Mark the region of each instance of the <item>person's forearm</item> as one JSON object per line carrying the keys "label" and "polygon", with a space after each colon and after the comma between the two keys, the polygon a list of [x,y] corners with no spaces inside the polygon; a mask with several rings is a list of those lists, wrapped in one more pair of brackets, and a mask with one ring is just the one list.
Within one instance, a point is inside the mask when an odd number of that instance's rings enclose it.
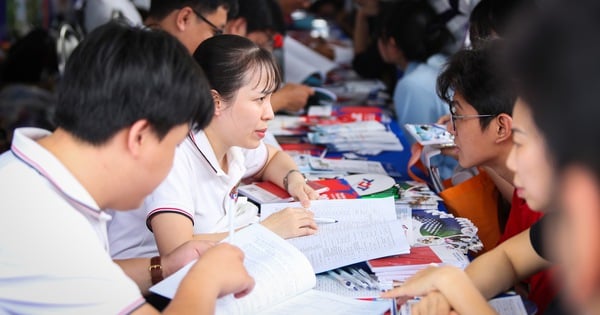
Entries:
{"label": "person's forearm", "polygon": [[284,187],[283,182],[285,176],[287,175],[289,183],[297,178],[299,180],[303,180],[302,176],[299,172],[295,172],[288,174],[290,170],[294,169],[298,169],[297,165],[291,157],[286,153],[282,151],[276,151],[273,156],[265,167],[262,175],[262,179],[270,181],[276,184],[281,187]]}
{"label": "person's forearm", "polygon": [[466,273],[471,279],[476,288],[481,292],[485,299],[489,299],[502,292],[510,288],[516,281],[516,276],[509,261],[503,252],[496,249],[493,250],[484,254],[476,259],[465,269]]}
{"label": "person's forearm", "polygon": [[151,280],[151,274],[149,270],[150,262],[150,258],[135,258],[131,259],[113,260],[117,264],[118,264],[128,277],[132,279],[138,286],[143,295],[149,294],[149,289],[152,285]]}
{"label": "person's forearm", "polygon": [[538,271],[551,266],[549,262],[538,256],[531,244],[529,233],[529,228],[511,238],[489,252],[474,260],[465,270],[475,285],[481,292],[488,299],[508,289],[518,281],[523,279]]}
{"label": "person's forearm", "polygon": [[369,38],[370,34],[369,33],[368,16],[364,14],[359,10],[356,14],[355,20],[355,24],[353,34],[353,39],[354,53],[357,54],[364,52],[367,48],[369,43]]}

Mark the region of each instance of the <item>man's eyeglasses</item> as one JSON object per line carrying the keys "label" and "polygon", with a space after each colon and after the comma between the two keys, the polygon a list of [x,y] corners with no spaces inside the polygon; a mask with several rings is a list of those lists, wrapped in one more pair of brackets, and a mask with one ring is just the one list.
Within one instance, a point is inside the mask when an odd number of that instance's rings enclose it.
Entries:
{"label": "man's eyeglasses", "polygon": [[494,117],[498,115],[487,114],[483,115],[458,115],[452,114],[451,113],[450,118],[452,125],[454,131],[456,131],[456,121],[459,120],[464,120],[474,118]]}
{"label": "man's eyeglasses", "polygon": [[202,20],[210,26],[213,32],[213,36],[215,36],[222,35],[224,31],[211,22],[206,18],[199,12],[195,9],[192,7],[190,7],[195,14]]}

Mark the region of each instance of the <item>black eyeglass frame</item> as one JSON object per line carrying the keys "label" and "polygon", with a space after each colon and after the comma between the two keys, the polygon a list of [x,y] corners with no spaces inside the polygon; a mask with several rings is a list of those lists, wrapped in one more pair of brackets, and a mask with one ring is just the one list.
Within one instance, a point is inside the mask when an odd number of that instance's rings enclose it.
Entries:
{"label": "black eyeglass frame", "polygon": [[218,27],[214,24],[211,22],[199,12],[195,9],[192,7],[190,7],[191,9],[199,18],[210,26],[213,32],[213,36],[223,35],[224,31],[223,29]]}

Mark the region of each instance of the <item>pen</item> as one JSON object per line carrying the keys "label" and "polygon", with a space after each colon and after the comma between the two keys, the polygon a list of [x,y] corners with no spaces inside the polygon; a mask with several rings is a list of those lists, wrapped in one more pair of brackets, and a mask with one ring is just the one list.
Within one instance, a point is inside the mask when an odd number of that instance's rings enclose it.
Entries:
{"label": "pen", "polygon": [[368,277],[366,277],[357,270],[355,269],[350,268],[350,273],[358,279],[364,282],[368,285],[369,289],[378,289],[378,287],[376,283],[374,282],[372,278]]}
{"label": "pen", "polygon": [[337,223],[338,221],[338,220],[331,218],[319,217],[315,217],[314,219],[316,223]]}
{"label": "pen", "polygon": [[339,275],[333,271],[329,271],[328,274],[343,285],[350,290],[358,291],[358,288],[350,281],[343,278]]}
{"label": "pen", "polygon": [[355,276],[349,273],[342,269],[338,269],[342,277],[345,277],[352,282],[357,284],[362,287],[366,289],[370,289],[370,288],[369,284]]}

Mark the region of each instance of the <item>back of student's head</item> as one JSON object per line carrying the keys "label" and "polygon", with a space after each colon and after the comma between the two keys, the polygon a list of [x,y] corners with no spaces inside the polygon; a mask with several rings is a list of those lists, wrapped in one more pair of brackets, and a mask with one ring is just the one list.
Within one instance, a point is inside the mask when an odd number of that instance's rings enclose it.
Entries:
{"label": "back of student's head", "polygon": [[424,0],[401,0],[396,3],[388,10],[383,15],[383,22],[381,26],[380,37],[385,40],[393,38],[397,46],[409,61],[426,61],[430,56],[441,52],[444,46],[452,42],[453,38],[451,34],[446,27],[447,17],[437,14],[435,10]]}
{"label": "back of student's head", "polygon": [[250,83],[251,75],[256,73],[268,76],[260,80],[267,83],[263,92],[268,93],[275,91],[279,86],[281,82],[281,77],[275,60],[270,52],[258,46],[247,38],[235,35],[219,35],[206,40],[198,47],[194,54],[194,58],[204,71],[212,89],[216,90],[225,101],[230,101],[234,99],[238,90],[245,85]]}
{"label": "back of student's head", "polygon": [[274,20],[274,14],[268,1],[270,0],[243,0],[239,2],[238,17],[242,17],[246,19],[248,33],[256,31],[277,31],[277,26]]}
{"label": "back of student's head", "polygon": [[58,104],[56,110],[56,119],[57,127],[62,128],[83,141],[98,145],[103,144],[118,132],[141,119],[147,119],[160,140],[175,126],[186,123],[196,122],[198,129],[206,126],[212,117],[214,108],[207,83],[202,71],[189,55],[184,47],[173,37],[162,31],[154,31],[138,28],[132,28],[115,22],[111,22],[94,30],[80,43],[68,60],[58,92]]}
{"label": "back of student's head", "polygon": [[520,30],[514,48],[513,65],[521,88],[520,93],[530,105],[537,124],[545,135],[548,145],[560,168],[572,164],[578,164],[588,168],[595,172],[595,176],[600,180],[600,106],[600,23],[600,2],[592,0],[559,1],[557,5],[546,8],[541,18],[525,31]]}
{"label": "back of student's head", "polygon": [[50,34],[46,30],[40,29],[34,29],[26,35],[15,42],[8,51],[7,56],[3,64],[1,78],[1,84],[4,85],[15,83],[39,85],[43,85],[51,82],[58,75],[58,58],[56,50],[55,42]]}
{"label": "back of student's head", "polygon": [[[462,49],[450,58],[437,80],[437,92],[440,98],[449,104],[452,104],[454,93],[459,93],[480,115],[498,115],[504,113],[511,115],[517,95],[516,90],[506,68],[501,66],[500,60],[505,48],[504,43],[500,40],[492,40],[473,49]],[[482,129],[486,128],[494,117],[479,118]]]}
{"label": "back of student's head", "polygon": [[483,40],[495,37],[504,37],[509,30],[511,24],[520,18],[525,17],[532,13],[536,10],[535,0],[481,0],[475,7],[471,13],[469,21],[469,37],[473,46],[477,45]]}
{"label": "back of student's head", "polygon": [[215,12],[220,7],[224,7],[228,12],[228,18],[230,18],[237,15],[238,5],[238,0],[152,0],[148,16],[157,20],[162,20],[173,11],[181,9],[185,7],[189,7],[193,8],[198,12],[202,14],[209,14]]}

